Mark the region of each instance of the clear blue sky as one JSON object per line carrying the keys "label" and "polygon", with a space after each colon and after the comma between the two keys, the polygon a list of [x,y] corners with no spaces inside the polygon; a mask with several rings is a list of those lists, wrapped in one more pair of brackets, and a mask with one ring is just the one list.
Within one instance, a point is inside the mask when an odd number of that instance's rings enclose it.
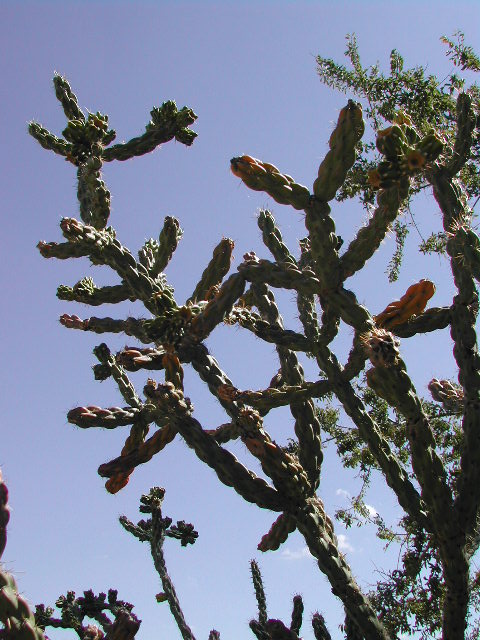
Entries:
{"label": "clear blue sky", "polygon": [[[64,116],[54,96],[51,80],[55,69],[69,79],[82,107],[107,113],[120,141],[142,133],[152,107],[170,98],[193,108],[199,117],[194,129],[200,134],[190,149],[171,142],[147,157],[106,166],[104,177],[112,194],[112,218],[120,239],[135,252],[148,237],[157,236],[166,214],[180,219],[185,235],[167,272],[180,302],[189,295],[221,236],[235,239],[235,266],[250,249],[265,257],[254,217],[259,207],[269,206],[293,252],[305,232],[302,215],[242,186],[229,170],[229,158],[246,153],[273,163],[305,185],[311,186],[338,112],[348,98],[321,86],[315,71],[316,53],[342,61],[346,34],[356,32],[364,62],[386,65],[392,47],[404,54],[407,65],[424,64],[442,79],[451,69],[438,38],[461,28],[472,45],[479,43],[480,7],[477,2],[190,2],[0,2],[0,40],[2,146],[0,180],[2,199],[2,254],[1,287],[3,303],[2,429],[0,463],[10,491],[12,514],[4,560],[30,601],[51,604],[67,590],[119,588],[119,597],[134,603],[142,624],[139,640],[180,637],[165,605],[156,604],[154,594],[161,590],[146,547],[123,531],[116,519],[122,513],[135,520],[139,496],[154,484],[166,487],[165,514],[193,522],[201,535],[196,545],[181,551],[173,540],[166,545],[167,562],[188,620],[199,640],[215,627],[225,640],[250,637],[247,623],[256,613],[248,560],[257,557],[265,578],[270,616],[289,620],[293,594],[303,593],[306,611],[303,638],[310,640],[309,617],[316,609],[323,613],[336,640],[342,611],[296,534],[277,552],[259,557],[256,547],[274,517],[244,502],[195,459],[180,438],[148,464],[136,470],[128,486],[115,497],[106,493],[96,467],[119,454],[126,432],[81,431],[66,423],[66,411],[79,404],[122,405],[123,401],[111,382],[95,383],[90,367],[96,362],[90,350],[102,340],[86,333],[67,331],[56,321],[62,313],[123,317],[140,313],[134,305],[91,309],[55,299],[57,284],[72,284],[89,274],[100,284],[113,282],[108,271],[90,268],[86,261],[59,262],[42,260],[35,246],[39,240],[60,240],[59,217],[78,217],[74,169],[27,136],[27,122],[33,118],[59,134],[64,127]],[[397,284],[388,285],[384,272],[395,246],[387,240],[365,276],[355,281],[358,298],[376,312],[401,295],[410,284],[425,276],[438,284],[434,305],[448,304],[452,295],[448,269],[436,258],[417,255],[418,238],[411,232],[405,267]],[[277,368],[272,350],[238,329],[220,328],[207,343],[240,388],[264,388]],[[430,378],[454,376],[449,335],[404,341],[403,352],[421,394]],[[395,563],[396,554],[385,554],[368,528],[352,531],[337,528],[342,544],[362,586],[375,581],[374,570]],[[333,449],[326,456],[320,492],[330,511],[346,505],[345,493],[358,491],[358,482],[338,466]],[[185,388],[204,427],[215,427],[226,418],[188,370]],[[365,219],[360,205],[338,205],[334,214],[341,235],[348,240]],[[379,481],[367,501],[391,519],[397,514],[395,499]],[[415,207],[419,228],[427,235],[440,221],[428,195]],[[293,429],[287,412],[278,412],[266,423],[274,438],[284,442]],[[284,314],[289,327],[297,326],[291,298],[284,295]],[[119,337],[106,340],[113,350],[135,341]],[[351,337],[347,331],[337,347],[342,357]],[[244,447],[235,445],[234,452],[247,461]],[[146,376],[136,374],[135,380],[140,390]],[[309,366],[308,375],[314,380],[319,372]],[[52,638],[67,638],[66,633],[51,632]]]}

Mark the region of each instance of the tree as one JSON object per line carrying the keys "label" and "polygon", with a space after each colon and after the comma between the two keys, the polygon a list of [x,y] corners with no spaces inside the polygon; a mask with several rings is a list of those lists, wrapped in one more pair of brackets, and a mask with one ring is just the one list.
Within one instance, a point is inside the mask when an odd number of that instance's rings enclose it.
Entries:
{"label": "tree", "polygon": [[[479,195],[479,90],[453,73],[441,84],[422,67],[406,71],[398,51],[390,55],[390,76],[362,66],[354,37],[346,48],[353,70],[321,57],[317,58],[321,81],[359,97],[365,105],[350,99],[341,112],[311,191],[270,164],[245,155],[231,159],[231,170],[248,188],[266,192],[277,202],[304,212],[307,232],[296,258],[286,245],[271,213],[264,209],[257,217],[263,240],[274,260],[261,259],[249,252],[235,273],[229,275],[233,241],[222,238],[190,297],[181,304],[163,273],[182,235],[178,221],[168,216],[157,240],[148,239],[136,257],[116,239],[114,228],[107,227],[111,196],[101,176],[102,163],[140,156],[173,139],[189,147],[197,136],[190,128],[197,117],[189,107],[178,109],[172,100],[153,110],[144,134],[125,143],[112,145],[115,135],[105,114],[83,113],[67,81],[57,74],[53,82],[68,122],[61,139],[32,121],[28,131],[44,148],[54,151],[76,167],[81,221],[65,217],[59,224],[66,242],[39,242],[43,257],[63,259],[88,257],[93,265],[107,265],[117,274],[117,285],[99,287],[87,276],[72,287],[59,286],[58,298],[93,305],[140,300],[150,317],[119,319],[62,315],[64,327],[98,333],[124,333],[146,346],[128,347],[113,355],[105,342],[96,347],[95,379],[116,381],[126,407],[79,406],[68,413],[68,421],[82,428],[131,426],[120,456],[98,467],[109,493],[120,492],[137,466],[148,462],[179,435],[197,456],[244,499],[278,515],[257,547],[264,552],[277,549],[297,528],[345,608],[345,638],[388,639],[404,633],[455,640],[480,637],[478,614],[479,576],[471,567],[480,542],[479,358],[476,343],[480,242],[473,226],[473,210]],[[325,437],[335,442],[343,464],[360,469],[366,487],[373,471],[381,472],[405,514],[394,531],[375,515],[379,537],[403,543],[402,568],[385,575],[370,594],[362,592],[339,548],[332,522],[318,494]],[[421,243],[421,251],[437,251],[449,260],[457,292],[450,306],[425,310],[436,286],[422,278],[376,316],[359,303],[346,281],[363,268],[393,225],[398,242],[389,275],[397,278],[408,226],[400,218],[418,192],[430,187],[443,215],[443,227]],[[140,626],[129,603],[119,600],[115,590],[97,596],[89,590],[79,599],[71,592],[56,601],[62,615],[56,619],[53,608],[38,605],[34,614],[21,596],[12,577],[2,571],[0,597],[1,637],[43,639],[46,627],[72,628],[82,640],[133,638]],[[280,362],[268,389],[238,390],[203,342],[223,322],[242,327],[275,346]],[[193,638],[166,568],[162,547],[166,537],[179,539],[183,546],[196,541],[194,526],[162,516],[163,489],[155,487],[142,497],[140,511],[150,516],[136,524],[122,516],[121,525],[149,547],[164,590],[156,599],[168,602],[183,638]],[[434,402],[418,397],[400,353],[400,340],[450,327],[459,382],[433,379],[429,387]],[[249,626],[259,640],[299,638],[302,622],[302,598],[295,597],[290,624],[268,618],[260,569],[252,562],[252,573],[259,613]],[[196,418],[183,386],[183,365],[191,365],[224,409],[229,420],[215,429],[205,429]],[[345,249],[336,229],[330,202],[359,197],[370,218]],[[276,408],[289,405],[294,423],[294,438],[281,446],[264,429],[263,417]],[[272,288],[294,291],[303,333],[285,329]],[[456,41],[443,38],[454,64],[465,70],[479,71],[480,61],[458,33]],[[330,348],[342,321],[355,331],[350,353],[344,367]],[[260,465],[264,478],[240,462],[224,445],[238,438]],[[147,379],[142,396],[134,387],[127,372],[142,370],[163,372],[164,382]],[[348,524],[368,516],[361,489],[350,510],[335,515]],[[5,545],[8,516],[6,486],[0,481],[0,555]],[[317,381],[306,381],[297,353],[301,351],[316,361],[322,373]],[[330,638],[321,613],[313,615],[312,626],[316,639]],[[335,400],[354,425],[342,429]],[[363,113],[371,126],[375,139],[364,138]],[[209,640],[221,637],[212,629]]]}

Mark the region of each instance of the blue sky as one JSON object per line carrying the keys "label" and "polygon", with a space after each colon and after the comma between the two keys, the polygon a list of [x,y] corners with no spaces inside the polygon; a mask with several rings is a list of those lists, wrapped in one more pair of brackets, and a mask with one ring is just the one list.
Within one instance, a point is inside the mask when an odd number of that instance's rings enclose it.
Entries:
{"label": "blue sky", "polygon": [[[94,309],[56,300],[56,287],[92,275],[98,284],[114,283],[108,271],[90,267],[86,261],[45,261],[34,248],[39,240],[60,240],[58,222],[62,216],[78,217],[74,169],[27,136],[27,122],[33,118],[59,135],[66,123],[50,83],[55,70],[67,77],[84,108],[108,113],[118,140],[126,140],[142,132],[152,107],[170,99],[193,108],[199,117],[193,128],[200,134],[191,148],[171,142],[150,155],[105,167],[104,177],[112,195],[112,221],[122,242],[135,252],[148,237],[157,236],[166,215],[178,217],[185,235],[166,273],[180,302],[189,296],[222,235],[235,241],[233,269],[248,250],[267,258],[256,224],[256,210],[270,207],[292,252],[305,231],[301,214],[241,185],[229,170],[229,158],[246,153],[273,163],[305,185],[311,186],[339,111],[349,97],[322,87],[315,71],[315,54],[343,60],[346,33],[356,32],[364,62],[388,65],[389,51],[397,47],[409,65],[424,64],[442,79],[451,70],[438,37],[462,29],[469,43],[479,42],[480,8],[476,2],[235,2],[4,2],[0,3],[1,114],[3,151],[0,178],[3,235],[1,281],[3,298],[2,437],[0,464],[10,491],[12,511],[8,545],[3,560],[30,601],[52,604],[61,592],[119,588],[119,597],[133,603],[142,623],[139,640],[180,637],[165,606],[154,602],[160,587],[146,547],[124,532],[116,520],[121,513],[135,520],[139,496],[155,484],[166,487],[165,514],[194,523],[201,536],[196,544],[184,551],[172,541],[166,545],[167,562],[188,621],[200,640],[215,626],[225,639],[249,637],[248,622],[255,614],[255,602],[249,576],[249,559],[256,557],[264,574],[270,616],[289,620],[293,594],[303,593],[306,611],[303,638],[311,640],[308,618],[317,609],[323,613],[336,640],[342,611],[296,534],[277,552],[260,556],[255,548],[274,516],[245,503],[201,464],[178,438],[150,463],[136,470],[128,486],[115,497],[106,493],[95,469],[120,453],[126,432],[82,431],[66,423],[66,411],[77,405],[115,406],[124,403],[111,382],[95,383],[90,367],[96,363],[91,351],[102,340],[86,333],[67,331],[56,321],[61,314],[128,316],[142,313],[134,304]],[[421,257],[416,250],[418,239],[411,231],[404,268],[397,283],[389,285],[384,272],[394,250],[393,239],[386,241],[366,272],[351,283],[360,300],[377,313],[422,277],[437,283],[434,305],[448,304],[452,294],[448,267],[435,257]],[[210,348],[240,388],[264,388],[277,368],[273,351],[238,328],[222,327],[207,340]],[[448,333],[405,341],[401,350],[421,394],[431,378],[455,376]],[[375,581],[374,570],[395,564],[396,553],[385,553],[368,528],[348,531],[338,527],[342,545],[363,587]],[[358,490],[358,479],[339,468],[333,449],[326,454],[320,493],[330,511],[347,505],[345,496]],[[226,418],[188,369],[184,385],[195,406],[195,415],[206,428],[218,425]],[[341,236],[350,239],[366,218],[359,204],[337,205],[333,213]],[[418,199],[415,211],[418,226],[426,236],[440,221],[429,194]],[[380,480],[366,500],[388,518],[396,518],[396,500]],[[285,441],[293,430],[287,411],[278,411],[266,424],[277,441]],[[280,296],[287,327],[297,327],[292,297]],[[337,344],[340,358],[344,357],[352,335],[345,330]],[[135,342],[118,336],[106,340],[113,350]],[[249,460],[243,446],[232,447],[237,456]],[[306,362],[310,380],[319,373]],[[141,390],[146,375],[133,378]]]}

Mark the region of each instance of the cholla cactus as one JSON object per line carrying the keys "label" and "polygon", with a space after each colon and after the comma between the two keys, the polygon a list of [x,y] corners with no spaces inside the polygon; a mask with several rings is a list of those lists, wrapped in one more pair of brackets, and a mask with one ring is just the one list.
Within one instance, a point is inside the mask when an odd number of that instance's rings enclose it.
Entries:
{"label": "cholla cactus", "polygon": [[[464,640],[470,596],[475,589],[469,579],[469,566],[480,541],[480,442],[478,435],[480,368],[475,329],[478,308],[476,252],[480,244],[473,229],[458,226],[471,217],[461,179],[473,145],[477,144],[478,94],[460,91],[455,106],[452,97],[435,88],[434,97],[450,117],[433,129],[419,114],[408,76],[400,74],[400,60],[392,54],[397,74],[383,84],[392,91],[381,112],[378,99],[359,79],[359,56],[350,75],[330,65],[330,75],[358,94],[366,91],[377,132],[376,148],[384,158],[366,162],[362,105],[352,100],[342,109],[329,142],[329,150],[317,171],[312,167],[312,192],[274,166],[246,155],[232,159],[231,170],[250,189],[265,191],[277,202],[304,211],[307,235],[298,256],[287,247],[271,212],[261,211],[258,223],[271,260],[247,254],[237,270],[228,276],[233,242],[223,237],[189,298],[178,302],[163,272],[181,237],[179,222],[167,217],[157,240],[148,240],[135,257],[106,226],[109,215],[109,192],[100,175],[103,163],[138,156],[173,138],[186,145],[193,143],[195,113],[170,101],[155,109],[143,135],[124,144],[109,146],[115,137],[104,114],[83,114],[66,80],[57,76],[54,84],[68,121],[63,140],[32,122],[29,132],[45,147],[69,160],[77,169],[81,220],[63,219],[59,225],[65,241],[38,244],[44,258],[89,258],[93,265],[107,265],[118,275],[118,285],[98,288],[91,278],[81,278],[76,285],[59,287],[58,297],[95,306],[135,299],[144,305],[149,318],[80,317],[65,313],[60,320],[65,327],[98,333],[124,333],[143,343],[112,354],[104,342],[95,349],[95,378],[115,380],[126,406],[105,409],[85,404],[68,412],[68,421],[83,428],[130,426],[129,434],[119,455],[98,467],[110,493],[120,491],[138,464],[147,463],[179,435],[220,480],[252,504],[277,513],[272,526],[259,543],[260,551],[275,550],[297,529],[346,610],[345,637],[392,640],[403,630],[403,616],[419,616],[421,607],[401,610],[397,622],[388,607],[395,601],[362,591],[339,547],[334,525],[318,494],[323,457],[321,429],[326,429],[325,416],[315,403],[334,395],[354,424],[357,439],[368,451],[368,464],[381,472],[405,514],[403,525],[424,555],[413,554],[405,579],[420,580],[421,571],[438,569],[437,590],[429,592],[436,605],[429,616],[435,631],[441,626],[444,640]],[[425,310],[436,286],[425,278],[410,286],[403,297],[375,316],[360,303],[346,281],[366,265],[421,184],[430,184],[441,212],[456,293],[450,306]],[[417,394],[398,349],[399,340],[450,326],[463,402],[461,453],[447,461],[437,422]],[[267,389],[238,390],[205,345],[205,339],[220,323],[236,324],[275,346],[280,365]],[[198,421],[183,382],[183,365],[189,362],[224,409],[228,421],[208,430]],[[138,538],[149,541],[165,587],[159,599],[168,601],[184,638],[192,635],[182,616],[160,552],[166,525],[158,512],[151,524],[126,525]],[[362,190],[364,202],[377,204],[367,225],[359,228],[346,248],[335,230],[335,200]],[[263,640],[299,638],[303,606],[295,600],[290,628],[278,619],[268,619],[259,570],[252,568],[260,616],[250,624],[254,634]],[[294,443],[289,447],[277,443],[265,429],[263,418],[272,408],[289,405],[294,422]],[[388,412],[370,411],[356,381],[369,357],[374,367],[367,373],[368,386],[394,410],[404,426],[402,431],[385,428]],[[286,329],[272,289],[287,289],[295,295],[302,331]],[[261,464],[266,480],[256,475],[222,445],[238,437]],[[352,329],[354,337],[347,362],[343,367],[331,347],[342,321]],[[321,371],[319,380],[307,381],[296,352],[310,354]],[[127,373],[145,369],[150,376],[141,392],[136,390]],[[316,613],[311,624],[316,638],[330,638],[323,617]],[[411,98],[412,113],[398,112],[399,88]],[[431,390],[444,403],[450,391],[435,380]],[[156,493],[143,504],[154,515],[163,497]],[[386,118],[386,128],[378,127],[379,117]],[[426,90],[420,81],[415,90]],[[351,41],[350,55],[357,55]]]}

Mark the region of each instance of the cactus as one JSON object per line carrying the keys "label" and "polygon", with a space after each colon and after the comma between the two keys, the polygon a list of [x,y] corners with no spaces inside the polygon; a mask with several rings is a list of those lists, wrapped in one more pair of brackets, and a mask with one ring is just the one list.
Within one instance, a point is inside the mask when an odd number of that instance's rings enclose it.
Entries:
{"label": "cactus", "polygon": [[[68,412],[68,421],[82,428],[130,429],[120,453],[97,469],[110,493],[120,492],[137,466],[149,462],[179,435],[197,457],[212,468],[219,480],[251,504],[275,512],[274,522],[257,547],[262,552],[277,550],[296,529],[345,608],[344,637],[392,640],[414,628],[445,640],[464,640],[480,587],[469,573],[480,542],[480,460],[479,419],[480,363],[476,342],[480,243],[472,227],[468,200],[480,184],[462,179],[478,159],[478,90],[458,92],[457,100],[434,82],[425,82],[423,69],[407,73],[398,52],[391,52],[392,75],[388,78],[362,69],[354,39],[348,49],[354,72],[319,57],[320,76],[368,101],[367,113],[376,135],[375,143],[364,142],[363,106],[351,99],[341,111],[313,183],[313,193],[271,164],[246,155],[232,158],[231,171],[250,189],[267,193],[277,202],[305,212],[306,235],[297,253],[287,246],[271,212],[261,210],[258,221],[263,240],[273,259],[259,258],[251,251],[230,275],[233,241],[222,237],[187,300],[178,300],[164,272],[182,235],[178,221],[168,216],[157,240],[148,239],[136,254],[125,247],[108,224],[111,196],[101,176],[102,163],[143,155],[172,138],[189,147],[196,135],[190,128],[196,117],[192,110],[169,101],[152,110],[144,135],[110,147],[115,135],[103,113],[83,113],[66,79],[55,76],[55,90],[68,120],[62,139],[31,122],[30,133],[43,146],[76,166],[81,221],[66,217],[59,223],[65,242],[39,242],[38,249],[44,258],[89,258],[93,265],[106,265],[119,277],[116,286],[98,288],[89,276],[58,288],[59,299],[97,306],[127,300],[143,303],[148,318],[81,317],[64,313],[59,321],[67,328],[98,333],[125,333],[147,346],[130,346],[113,355],[104,342],[95,348],[95,379],[113,378],[125,406],[106,408],[85,404]],[[381,473],[405,514],[399,524],[406,542],[401,567],[369,593],[361,588],[340,549],[333,522],[320,497],[324,433],[334,438],[343,464],[360,469],[366,483],[373,469]],[[363,268],[418,191],[429,184],[440,209],[456,294],[450,306],[425,310],[436,286],[426,278],[408,287],[405,294],[374,316],[347,286],[347,279]],[[239,326],[275,346],[279,364],[267,389],[238,389],[209,351],[205,339],[222,323]],[[141,499],[141,511],[152,517],[135,525],[123,516],[121,525],[141,541],[148,542],[163,588],[156,600],[168,603],[183,639],[193,639],[165,564],[163,544],[166,537],[177,537],[183,546],[196,540],[192,524],[178,523],[176,528],[160,513],[164,490],[155,488]],[[435,378],[428,387],[440,407],[419,397],[403,361],[399,340],[448,327],[452,336],[459,386]],[[303,600],[295,595],[290,625],[267,615],[266,598],[258,563],[251,565],[259,618],[249,622],[252,633],[261,640],[298,640],[303,620]],[[189,364],[224,409],[227,422],[206,429],[197,419],[184,385],[183,365]],[[44,625],[61,626],[49,610],[37,608],[37,633],[27,604],[12,595],[15,587],[5,579],[2,622],[40,639]],[[377,204],[366,226],[358,226],[347,248],[336,232],[334,217],[340,200],[359,194],[365,204]],[[96,625],[82,625],[89,604],[105,605],[105,598],[88,592],[79,600],[71,593],[59,600],[63,618],[81,626],[84,638],[104,637]],[[288,444],[276,442],[265,427],[264,418],[272,408],[289,405],[295,438]],[[120,603],[109,592],[109,606],[117,620],[107,622],[107,637],[115,637],[114,626],[125,628],[125,637],[133,637],[139,627],[128,603]],[[288,290],[295,298],[301,331],[286,328],[273,290],[277,288]],[[342,320],[354,337],[345,366],[334,353],[334,342]],[[307,380],[296,352],[306,353],[319,366],[319,379]],[[315,638],[330,639],[323,615],[315,613],[311,622]],[[345,522],[366,517],[362,490],[353,504],[353,515],[340,514]],[[128,372],[144,370],[161,379],[148,378],[141,392],[132,383]],[[350,419],[354,427],[347,433],[337,425],[338,411],[331,408],[332,397]],[[241,462],[224,445],[235,438],[245,444],[247,462]],[[399,539],[378,516],[375,520],[380,538]],[[3,497],[0,535],[8,521]],[[365,374],[366,384],[358,379],[368,359],[372,365]],[[263,478],[250,468],[260,465]],[[456,55],[466,53],[462,43]],[[209,638],[221,637],[214,629]]]}

